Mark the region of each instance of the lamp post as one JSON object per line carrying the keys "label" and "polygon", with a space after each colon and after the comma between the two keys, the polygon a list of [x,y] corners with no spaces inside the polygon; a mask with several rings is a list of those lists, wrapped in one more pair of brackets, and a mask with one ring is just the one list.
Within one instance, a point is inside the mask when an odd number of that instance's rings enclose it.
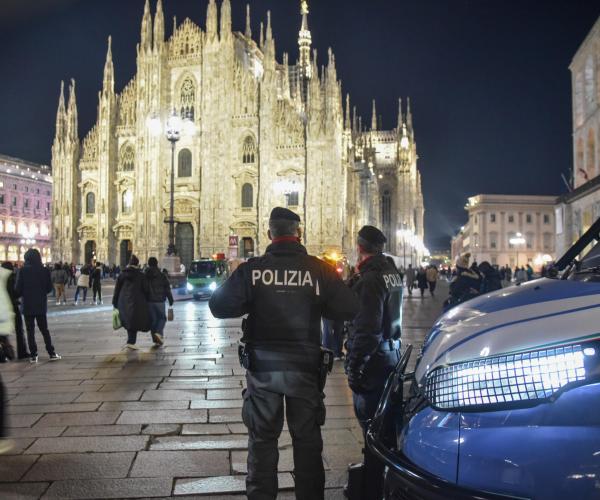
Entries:
{"label": "lamp post", "polygon": [[514,246],[515,246],[516,250],[516,265],[518,268],[519,264],[519,255],[518,246],[520,245],[524,245],[526,242],[526,240],[520,232],[517,232],[515,236],[509,239],[509,243]]}
{"label": "lamp post", "polygon": [[175,243],[175,231],[174,208],[174,183],[175,155],[176,143],[181,139],[182,121],[174,109],[173,112],[166,122],[166,137],[171,145],[171,161],[170,184],[170,200],[169,217],[167,221],[169,225],[169,242],[166,255],[171,256],[177,255],[177,251]]}

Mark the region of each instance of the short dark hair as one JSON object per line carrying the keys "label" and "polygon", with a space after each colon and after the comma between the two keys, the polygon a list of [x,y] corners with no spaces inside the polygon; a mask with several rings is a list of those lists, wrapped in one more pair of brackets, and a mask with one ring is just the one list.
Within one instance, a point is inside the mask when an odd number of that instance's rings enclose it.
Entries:
{"label": "short dark hair", "polygon": [[299,228],[299,222],[297,221],[285,219],[273,219],[269,221],[269,227],[272,237],[275,238],[287,236],[296,236]]}
{"label": "short dark hair", "polygon": [[148,266],[151,267],[158,267],[158,261],[156,257],[150,257],[148,260]]}
{"label": "short dark hair", "polygon": [[132,254],[130,258],[129,264],[133,266],[137,266],[139,265],[139,261],[138,257],[134,254]]}
{"label": "short dark hair", "polygon": [[357,243],[365,253],[375,255],[383,253],[384,243],[378,244],[372,243],[359,236],[357,239]]}

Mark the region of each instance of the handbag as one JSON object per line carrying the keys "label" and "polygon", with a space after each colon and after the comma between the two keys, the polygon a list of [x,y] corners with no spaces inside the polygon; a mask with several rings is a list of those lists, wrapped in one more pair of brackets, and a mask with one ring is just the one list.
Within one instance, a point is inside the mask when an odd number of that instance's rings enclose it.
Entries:
{"label": "handbag", "polygon": [[113,308],[112,321],[112,325],[114,330],[119,330],[122,326],[119,313],[119,310],[115,308],[114,310]]}
{"label": "handbag", "polygon": [[174,317],[173,308],[171,307],[168,308],[167,317],[168,321],[173,321]]}

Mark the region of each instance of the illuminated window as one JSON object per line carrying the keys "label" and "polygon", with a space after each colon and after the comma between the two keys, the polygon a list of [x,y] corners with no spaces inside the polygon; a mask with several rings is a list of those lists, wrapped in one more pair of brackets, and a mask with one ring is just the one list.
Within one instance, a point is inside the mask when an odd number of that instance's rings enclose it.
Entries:
{"label": "illuminated window", "polygon": [[0,220],[0,233],[4,232],[4,221]]}
{"label": "illuminated window", "polygon": [[253,187],[250,183],[245,183],[242,187],[242,208],[251,208],[253,205]]}
{"label": "illuminated window", "polygon": [[178,155],[178,177],[192,177],[192,155],[189,149],[182,149]]}
{"label": "illuminated window", "polygon": [[37,224],[33,223],[31,224],[30,225],[29,230],[31,235],[35,236],[39,234],[39,230]]}
{"label": "illuminated window", "polygon": [[256,144],[252,136],[247,136],[244,141],[243,145],[242,154],[242,162],[245,164],[252,164],[255,162]]}
{"label": "illuminated window", "polygon": [[180,108],[181,118],[188,118],[193,121],[195,113],[195,105],[196,87],[194,81],[188,77],[183,82],[181,87],[180,96]]}
{"label": "illuminated window", "polygon": [[135,167],[135,153],[133,148],[131,144],[127,144],[121,149],[120,162],[120,171],[133,171]]}
{"label": "illuminated window", "polygon": [[95,194],[91,192],[88,192],[86,196],[86,214],[94,214],[95,212]]}
{"label": "illuminated window", "polygon": [[9,220],[9,221],[6,222],[6,232],[11,234],[15,234],[16,230],[16,227],[14,222]]}
{"label": "illuminated window", "polygon": [[47,225],[46,224],[42,224],[41,226],[40,235],[43,236],[48,236],[49,234],[49,229]]}
{"label": "illuminated window", "polygon": [[124,214],[128,214],[132,212],[133,206],[133,195],[131,191],[129,190],[125,190],[122,194],[122,211]]}
{"label": "illuminated window", "polygon": [[23,236],[25,236],[27,233],[28,235],[28,229],[26,224],[22,222],[19,222],[18,225],[18,233]]}

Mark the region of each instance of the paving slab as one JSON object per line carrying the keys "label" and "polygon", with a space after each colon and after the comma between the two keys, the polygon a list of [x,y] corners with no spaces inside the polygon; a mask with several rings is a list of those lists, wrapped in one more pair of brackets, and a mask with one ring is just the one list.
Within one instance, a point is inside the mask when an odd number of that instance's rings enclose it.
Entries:
{"label": "paving slab", "polygon": [[68,427],[66,431],[62,434],[65,436],[99,436],[110,435],[114,436],[121,435],[136,435],[141,433],[141,424],[135,424],[133,425],[100,425],[76,426]]}
{"label": "paving slab", "polygon": [[[174,495],[211,495],[226,493],[243,493],[246,491],[245,484],[245,476],[223,476],[219,477],[205,478],[195,479],[177,479],[175,483]],[[295,486],[292,475],[288,473],[278,473],[279,489],[291,489]]]}
{"label": "paving slab", "polygon": [[183,426],[181,433],[183,435],[222,435],[230,433],[228,426],[224,424],[187,424]]}
{"label": "paving slab", "polygon": [[76,412],[72,413],[55,413],[45,415],[37,424],[38,427],[74,426],[99,425],[114,424],[120,415],[120,412]]}
{"label": "paving slab", "polygon": [[149,410],[153,411],[158,410],[181,410],[190,408],[190,401],[149,401],[145,402],[137,401],[132,402],[104,402],[100,407],[100,411],[123,411],[127,410],[136,411],[142,411]]}
{"label": "paving slab", "polygon": [[45,437],[56,437],[60,435],[64,432],[66,428],[65,426],[55,427],[39,427],[35,426],[30,428],[12,428],[8,429],[9,435],[12,438],[25,438],[32,437],[30,438]]}
{"label": "paving slab", "polygon": [[22,477],[38,459],[40,455],[22,455],[14,456],[2,455],[0,458],[0,482],[12,482],[19,481]]}
{"label": "paving slab", "polygon": [[18,414],[18,415],[7,412],[8,414],[6,417],[6,427],[11,428],[23,428],[30,427],[42,418],[42,414]]}
{"label": "paving slab", "polygon": [[104,499],[121,498],[148,498],[168,496],[171,494],[173,480],[170,478],[127,478],[123,479],[111,479],[77,480],[57,481],[53,483],[43,497],[45,499],[95,499],[100,498]]}
{"label": "paving slab", "polygon": [[197,477],[220,476],[229,474],[230,470],[229,453],[222,451],[143,451],[138,453],[130,473],[130,477]]}
{"label": "paving slab", "polygon": [[143,395],[141,398],[142,401],[168,401],[172,400],[176,401],[189,400],[198,400],[196,399],[205,400],[206,398],[206,390],[177,390],[161,389],[159,390],[154,390],[144,391]]}
{"label": "paving slab", "polygon": [[135,401],[139,400],[143,392],[141,389],[134,389],[132,390],[119,390],[99,392],[88,392],[80,394],[74,402],[92,402],[125,401]]}
{"label": "paving slab", "polygon": [[31,454],[91,452],[112,452],[137,451],[145,449],[149,438],[148,436],[94,436],[90,437],[69,437],[47,438],[40,438],[24,453]]}
{"label": "paving slab", "polygon": [[50,483],[45,482],[39,482],[31,483],[21,482],[19,483],[0,483],[0,498],[8,500],[28,500],[39,499],[47,489]]}
{"label": "paving slab", "polygon": [[42,456],[24,477],[24,481],[50,481],[72,479],[122,478],[126,477],[136,453],[128,453],[85,453],[51,454]]}
{"label": "paving slab", "polygon": [[209,436],[188,436],[160,437],[155,439],[150,446],[150,450],[233,450],[246,449],[248,442],[247,436],[239,436],[231,435],[217,436],[213,435]]}
{"label": "paving slab", "polygon": [[172,435],[176,435],[181,433],[182,426],[179,424],[145,424],[141,426],[142,428],[142,434],[149,435],[159,436]]}
{"label": "paving slab", "polygon": [[19,415],[19,419],[21,419],[23,415],[27,414],[48,413],[62,413],[85,412],[95,412],[99,407],[101,403],[73,403],[69,404],[59,404],[37,405],[15,405],[17,406],[8,405],[7,411],[8,415],[12,414]]}
{"label": "paving slab", "polygon": [[117,422],[119,424],[132,424],[139,423],[143,424],[164,423],[206,423],[208,419],[207,411],[203,410],[159,410],[155,411],[123,411]]}

